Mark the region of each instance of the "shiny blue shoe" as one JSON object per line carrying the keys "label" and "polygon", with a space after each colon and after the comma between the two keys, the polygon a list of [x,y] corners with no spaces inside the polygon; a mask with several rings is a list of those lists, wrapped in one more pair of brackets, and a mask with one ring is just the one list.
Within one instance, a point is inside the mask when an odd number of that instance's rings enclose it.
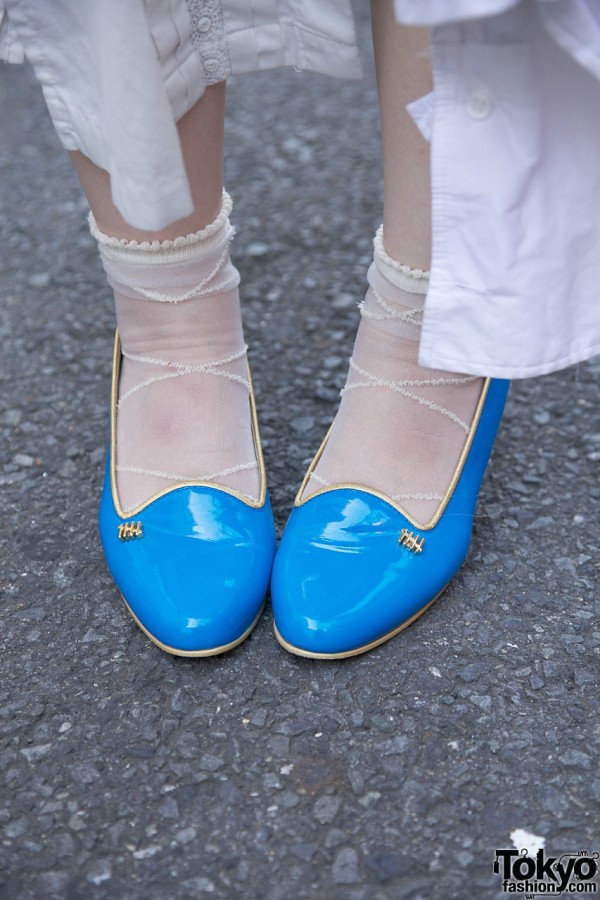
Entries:
{"label": "shiny blue shoe", "polygon": [[206,483],[185,483],[166,489],[126,515],[120,506],[116,478],[116,406],[121,355],[120,343],[117,335],[114,352],[109,450],[99,517],[100,534],[108,567],[132,616],[148,637],[164,651],[181,656],[200,657],[222,653],[242,642],[256,625],[265,602],[275,547],[275,529],[268,495],[253,394],[250,389],[250,403],[261,486],[258,500],[254,502],[227,488]]}
{"label": "shiny blue shoe", "polygon": [[282,647],[299,656],[333,659],[356,655],[374,648],[406,628],[437,599],[462,565],[469,547],[474,512],[481,483],[500,422],[510,382],[486,379],[468,437],[448,489],[433,519],[424,526],[411,519],[398,504],[378,492],[356,485],[339,485],[321,489],[304,501],[300,498],[326,443],[321,447],[304,480],[278,549],[273,569],[271,591],[276,636]]}

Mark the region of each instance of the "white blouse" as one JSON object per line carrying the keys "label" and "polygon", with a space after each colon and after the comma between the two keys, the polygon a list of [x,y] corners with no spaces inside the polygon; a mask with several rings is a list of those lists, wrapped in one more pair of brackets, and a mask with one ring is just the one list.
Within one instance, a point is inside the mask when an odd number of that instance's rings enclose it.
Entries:
{"label": "white blouse", "polygon": [[[600,353],[600,0],[394,0],[400,22],[430,26],[435,92],[408,107],[423,134],[431,141],[433,256],[420,350],[421,364],[459,372],[518,378],[550,372]],[[288,64],[346,78],[362,74],[349,0],[256,0],[251,5],[243,0],[100,0],[0,0],[0,57],[16,63],[26,58],[33,64],[61,140],[67,149],[79,149],[110,173],[115,202],[126,219],[140,229],[155,230],[191,212],[191,199],[174,123],[200,98],[206,86],[238,73]]]}
{"label": "white blouse", "polygon": [[431,46],[435,94],[408,107],[424,134],[431,139],[433,256],[419,357],[421,364],[450,370],[503,377],[523,377],[551,372],[600,353],[600,2],[590,0],[395,0],[396,15],[405,24],[432,25]]}

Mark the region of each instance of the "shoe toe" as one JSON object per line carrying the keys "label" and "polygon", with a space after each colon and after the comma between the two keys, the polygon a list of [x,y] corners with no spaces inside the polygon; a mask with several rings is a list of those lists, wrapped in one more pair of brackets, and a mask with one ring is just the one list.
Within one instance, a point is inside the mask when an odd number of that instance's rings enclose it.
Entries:
{"label": "shoe toe", "polygon": [[[343,656],[364,651],[386,639],[416,618],[442,591],[462,561],[468,547],[470,529],[461,537],[454,532],[451,554],[439,553],[438,537],[418,530],[397,510],[380,497],[354,489],[338,489],[314,497],[295,509],[286,528],[274,563],[271,592],[277,636],[288,650],[310,656]],[[416,548],[423,539],[420,550],[404,546],[399,539],[404,529],[414,534]]]}
{"label": "shoe toe", "polygon": [[123,533],[129,522],[116,514],[108,485],[104,493],[100,514],[100,531],[109,569],[129,609],[143,630],[163,649],[181,655],[206,655],[223,652],[241,641],[252,628],[261,612],[267,590],[275,543],[273,523],[268,497],[263,507],[254,508],[229,493],[215,488],[200,486],[175,489],[151,503],[130,519],[134,525]]}

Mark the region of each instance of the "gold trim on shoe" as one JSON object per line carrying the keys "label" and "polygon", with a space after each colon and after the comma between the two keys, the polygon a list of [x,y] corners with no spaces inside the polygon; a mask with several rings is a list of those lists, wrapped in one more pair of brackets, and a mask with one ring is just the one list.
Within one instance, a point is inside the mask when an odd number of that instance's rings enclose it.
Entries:
{"label": "gold trim on shoe", "polygon": [[321,653],[304,650],[291,644],[284,639],[278,630],[274,622],[274,631],[276,639],[283,648],[292,654],[306,658],[334,660],[356,656],[369,651],[389,640],[404,630],[421,616],[441,595],[446,589],[450,582],[448,582],[436,596],[414,615],[408,620],[398,627],[373,641],[352,650],[336,653]]}
{"label": "gold trim on shoe", "polygon": [[[140,505],[125,511],[120,503],[117,486],[116,469],[116,425],[119,377],[122,356],[119,333],[117,329],[115,336],[113,355],[110,419],[110,477],[112,498],[115,510],[120,518],[131,518],[137,515],[153,502],[174,490],[184,487],[210,487],[233,496],[252,508],[260,508],[265,504],[267,487],[265,467],[260,439],[256,407],[249,366],[247,361],[248,379],[250,387],[249,398],[253,438],[260,477],[260,492],[257,500],[252,500],[239,492],[219,484],[206,481],[186,481],[178,482],[154,494]],[[225,652],[221,650],[214,652]]]}
{"label": "gold trim on shoe", "polygon": [[[312,493],[309,498],[301,499],[304,491],[313,472],[323,453],[332,431],[334,422],[330,427],[301,484],[294,502],[294,506],[298,507],[318,496],[335,490],[348,489],[363,491],[382,499],[398,511],[415,527],[421,530],[431,530],[439,521],[456,487],[476,433],[490,383],[490,378],[485,378],[470,429],[454,472],[445,494],[432,519],[426,524],[420,523],[412,516],[397,502],[383,493],[367,485],[355,483],[341,483],[321,488]],[[384,637],[379,643],[388,638]],[[341,654],[344,656],[353,654]]]}
{"label": "gold trim on shoe", "polygon": [[260,618],[264,608],[266,600],[262,604],[258,614],[249,627],[240,637],[230,643],[213,648],[195,651],[186,651],[177,649],[163,643],[151,634],[134,613],[122,594],[120,594],[126,606],[128,611],[139,627],[150,640],[163,651],[175,656],[193,658],[206,657],[218,655],[226,652],[234,648],[243,642],[253,630],[257,624]]}

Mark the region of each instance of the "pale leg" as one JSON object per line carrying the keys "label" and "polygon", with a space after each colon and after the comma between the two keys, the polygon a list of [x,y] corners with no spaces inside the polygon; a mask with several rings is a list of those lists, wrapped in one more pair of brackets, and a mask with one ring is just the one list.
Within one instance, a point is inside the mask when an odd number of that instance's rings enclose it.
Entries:
{"label": "pale leg", "polygon": [[200,100],[177,124],[194,206],[194,214],[168,226],[160,232],[143,232],[126,223],[112,202],[109,176],[107,172],[99,168],[80,152],[72,152],[71,157],[76,170],[99,228],[106,234],[123,239],[140,241],[147,240],[162,241],[198,231],[214,220],[221,207],[223,183],[224,123],[226,82],[208,87]]}
{"label": "pale leg", "polygon": [[481,379],[423,368],[417,363],[422,318],[431,258],[431,201],[429,147],[404,107],[432,89],[432,78],[428,52],[428,31],[398,26],[395,19],[391,0],[372,0],[373,34],[380,106],[384,169],[384,224],[376,242],[374,261],[368,273],[369,289],[361,307],[362,317],[341,402],[328,443],[307,485],[305,496],[338,484],[354,484],[377,490],[399,504],[414,520],[424,525],[432,520],[446,492],[467,436],[480,392]]}
{"label": "pale leg", "polygon": [[124,510],[136,509],[158,494],[180,483],[208,481],[254,499],[259,494],[259,475],[250,412],[248,378],[238,292],[239,275],[229,259],[228,249],[233,233],[228,221],[229,201],[223,199],[223,148],[225,83],[209,87],[198,104],[177,123],[194,205],[194,213],[157,232],[143,232],[126,223],[112,202],[109,175],[79,153],[72,155],[95,219],[94,234],[98,238],[102,260],[115,296],[116,315],[123,356],[119,381],[117,416],[116,473],[120,504]]}
{"label": "pale leg", "polygon": [[383,216],[386,250],[390,256],[417,268],[429,270],[431,255],[431,205],[429,144],[422,136],[406,109],[405,105],[432,91],[432,75],[428,49],[429,29],[400,26],[395,19],[391,0],[371,0],[372,27],[379,99],[384,170],[384,205]]}

